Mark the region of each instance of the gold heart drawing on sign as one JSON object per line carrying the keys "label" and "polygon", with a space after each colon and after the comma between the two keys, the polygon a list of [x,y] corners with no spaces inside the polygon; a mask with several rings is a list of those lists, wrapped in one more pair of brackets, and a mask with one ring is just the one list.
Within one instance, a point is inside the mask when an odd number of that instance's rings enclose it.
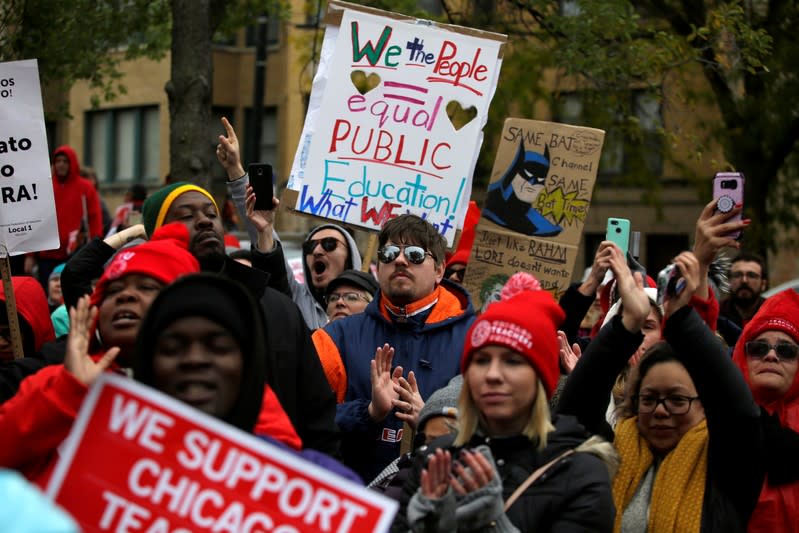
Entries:
{"label": "gold heart drawing on sign", "polygon": [[370,73],[368,76],[363,70],[358,70],[351,73],[351,81],[360,94],[364,95],[379,85],[382,81],[379,75],[375,73]]}
{"label": "gold heart drawing on sign", "polygon": [[477,115],[477,110],[475,106],[471,106],[468,108],[464,109],[458,101],[452,100],[447,104],[446,109],[447,114],[455,130],[458,131],[474,119]]}

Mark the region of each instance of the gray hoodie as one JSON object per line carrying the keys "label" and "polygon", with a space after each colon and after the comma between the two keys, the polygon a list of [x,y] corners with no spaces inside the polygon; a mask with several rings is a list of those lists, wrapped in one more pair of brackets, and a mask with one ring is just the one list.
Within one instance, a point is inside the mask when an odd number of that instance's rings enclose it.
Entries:
{"label": "gray hoodie", "polygon": [[[299,308],[304,319],[309,329],[314,330],[324,326],[328,321],[324,300],[324,290],[314,290],[308,282],[311,278],[309,268],[303,256],[303,267],[306,283],[299,283],[294,278],[292,269],[285,260],[278,234],[274,233],[276,244],[272,251],[264,252],[268,256],[273,256],[272,259],[277,260],[274,256],[279,255],[280,261],[285,267],[291,298]],[[245,225],[255,252],[254,244],[257,240],[257,233],[246,217],[246,188],[249,183],[249,176],[245,176],[235,181],[227,183],[228,191]],[[345,238],[349,251],[349,259],[345,267],[360,270],[362,265],[362,259],[356,243],[354,239],[347,230],[337,224],[327,223],[313,228],[306,237],[305,241],[310,240],[314,234],[323,229],[335,229]]]}

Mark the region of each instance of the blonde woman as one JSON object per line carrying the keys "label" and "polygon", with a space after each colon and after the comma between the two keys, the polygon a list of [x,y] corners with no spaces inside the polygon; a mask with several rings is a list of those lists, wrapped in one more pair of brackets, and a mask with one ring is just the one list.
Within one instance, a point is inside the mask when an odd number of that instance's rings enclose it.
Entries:
{"label": "blonde woman", "polygon": [[459,429],[457,434],[443,437],[431,443],[428,454],[418,458],[412,475],[404,489],[394,531],[610,531],[614,517],[608,467],[598,455],[613,462],[614,454],[609,443],[589,438],[583,427],[572,417],[550,417],[548,402],[559,377],[557,328],[565,316],[551,295],[525,283],[533,277],[522,273],[511,278],[503,291],[503,298],[489,307],[469,329],[461,362],[464,381],[459,398]]}

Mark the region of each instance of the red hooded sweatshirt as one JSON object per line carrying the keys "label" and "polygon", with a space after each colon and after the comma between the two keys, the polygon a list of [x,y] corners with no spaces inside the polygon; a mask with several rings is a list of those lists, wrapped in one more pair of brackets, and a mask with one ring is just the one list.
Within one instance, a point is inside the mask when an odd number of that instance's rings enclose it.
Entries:
{"label": "red hooded sweatshirt", "polygon": [[60,243],[60,249],[39,252],[39,257],[51,259],[66,259],[67,255],[66,249],[69,242],[69,233],[80,228],[83,212],[82,205],[82,198],[86,197],[86,202],[89,225],[90,238],[97,236],[102,237],[103,224],[102,219],[102,213],[98,194],[91,182],[79,175],[80,168],[76,153],[71,147],[64,145],[55,150],[53,154],[53,161],[56,155],[62,154],[66,156],[69,161],[69,172],[66,179],[62,180],[53,173],[52,177]]}
{"label": "red hooded sweatshirt", "polygon": [[[43,344],[54,340],[55,336],[46,296],[43,289],[37,280],[31,277],[23,276],[13,276],[12,281],[17,310],[17,316],[22,319],[20,326],[24,330],[28,327],[33,338],[27,340],[23,339],[23,347],[25,351],[25,356],[32,357],[40,350]],[[6,298],[3,285],[0,283],[0,305],[5,306]],[[0,360],[13,358],[13,353],[9,353],[9,358],[4,352],[0,354]]]}

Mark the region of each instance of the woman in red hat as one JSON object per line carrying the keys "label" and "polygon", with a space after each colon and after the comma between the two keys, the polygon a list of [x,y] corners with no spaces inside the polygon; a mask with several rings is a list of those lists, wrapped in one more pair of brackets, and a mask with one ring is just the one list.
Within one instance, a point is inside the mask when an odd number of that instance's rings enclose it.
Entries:
{"label": "woman in red hat", "polygon": [[685,282],[685,289],[664,301],[664,342],[658,342],[647,350],[629,378],[618,424],[612,430],[605,419],[605,404],[618,373],[641,344],[643,326],[652,307],[640,274],[632,275],[620,250],[613,246],[610,266],[616,276],[623,310],[601,329],[575,367],[561,396],[558,412],[573,414],[591,431],[613,440],[622,462],[613,483],[613,499],[617,510],[613,531],[646,531],[650,533],[713,532],[744,531],[755,504],[763,476],[763,450],[758,409],[740,374],[730,360],[724,347],[689,303],[694,295],[703,297],[707,287],[700,277],[700,262],[692,252],[683,252],[675,260]]}
{"label": "woman in red hat", "polygon": [[747,530],[753,532],[784,533],[796,531],[799,523],[799,434],[799,375],[797,368],[799,364],[799,296],[794,290],[786,290],[769,298],[747,324],[734,348],[733,359],[741,370],[754,395],[755,400],[762,408],[762,417],[767,449],[767,479],[763,486],[758,503]]}
{"label": "woman in red hat", "polygon": [[427,454],[420,455],[401,499],[401,508],[394,526],[394,531],[481,531],[492,528],[496,531],[609,531],[613,522],[613,508],[610,490],[610,475],[616,464],[615,455],[609,443],[589,436],[581,425],[571,416],[551,417],[548,404],[559,377],[557,328],[564,319],[564,313],[549,293],[541,290],[536,280],[527,273],[518,273],[508,280],[501,300],[492,304],[474,323],[468,332],[461,364],[464,380],[459,399],[458,433],[440,438],[430,444]]}

